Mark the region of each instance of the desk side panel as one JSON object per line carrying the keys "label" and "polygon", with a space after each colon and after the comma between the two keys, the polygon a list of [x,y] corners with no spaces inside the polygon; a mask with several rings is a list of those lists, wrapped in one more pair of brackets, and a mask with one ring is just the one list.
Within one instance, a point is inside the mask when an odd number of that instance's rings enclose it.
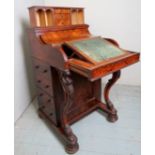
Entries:
{"label": "desk side panel", "polygon": [[40,39],[35,32],[35,30],[33,29],[28,29],[28,34],[31,47],[31,53],[32,57],[34,57],[41,60],[50,65],[61,70],[65,70],[65,64],[67,61],[67,57],[63,51],[60,47],[53,47],[50,45],[49,45],[42,43]]}

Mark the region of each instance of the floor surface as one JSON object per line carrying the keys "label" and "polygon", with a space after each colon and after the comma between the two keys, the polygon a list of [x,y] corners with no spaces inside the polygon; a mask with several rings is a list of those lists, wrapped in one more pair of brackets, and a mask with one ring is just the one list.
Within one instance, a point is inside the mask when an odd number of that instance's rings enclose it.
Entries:
{"label": "floor surface", "polygon": [[[141,109],[140,100],[140,87],[119,85],[117,85],[112,88],[111,93],[111,99],[118,111],[119,119],[117,122],[113,123],[108,122],[105,117],[97,111],[94,112],[89,115],[71,126],[78,139],[80,147],[79,151],[74,155],[140,155],[140,134],[141,127],[140,120],[140,113]],[[43,120],[38,117],[36,109],[36,99],[28,108],[19,120],[15,123],[15,155],[68,155],[65,152],[62,144],[56,136],[53,131]]]}

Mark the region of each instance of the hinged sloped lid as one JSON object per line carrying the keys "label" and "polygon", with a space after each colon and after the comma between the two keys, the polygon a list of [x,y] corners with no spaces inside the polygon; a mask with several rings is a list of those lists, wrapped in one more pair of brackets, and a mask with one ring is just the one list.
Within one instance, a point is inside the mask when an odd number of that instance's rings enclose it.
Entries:
{"label": "hinged sloped lid", "polygon": [[64,44],[66,45],[72,49],[78,54],[84,57],[85,59],[94,64],[100,63],[109,59],[112,58],[118,57],[126,53],[125,51],[117,47],[111,43],[104,39],[100,37],[94,37],[92,38],[79,40],[75,41],[67,42]]}

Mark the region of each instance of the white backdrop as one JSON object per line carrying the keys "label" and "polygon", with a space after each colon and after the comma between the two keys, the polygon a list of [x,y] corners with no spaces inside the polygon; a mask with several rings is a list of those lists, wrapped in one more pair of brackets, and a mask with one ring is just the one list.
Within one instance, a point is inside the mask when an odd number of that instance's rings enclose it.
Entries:
{"label": "white backdrop", "polygon": [[[26,29],[28,26],[29,21],[29,17],[27,7],[34,5],[40,5],[47,4],[45,5],[64,6],[76,6],[85,7],[85,22],[90,25],[90,31],[95,35],[100,35],[104,37],[111,37],[115,39],[120,43],[121,47],[131,50],[136,51],[140,51],[140,0],[15,0],[15,119],[16,121],[29,104],[35,95],[35,89],[33,81],[33,75],[31,66],[31,62],[29,54],[29,50],[30,50],[27,38]],[[136,85],[140,85],[140,63],[135,65],[127,68],[123,70],[121,78],[118,82],[119,84]],[[108,79],[104,78],[103,82]]]}
{"label": "white backdrop", "polygon": [[27,7],[37,4],[44,4],[44,1],[42,0],[15,0],[15,6],[14,11],[15,9],[14,16],[14,28],[15,26],[14,35],[14,42],[15,46],[14,53],[15,63],[14,65],[15,71],[14,75],[15,81],[14,85],[15,89],[14,103],[15,109],[15,113],[14,111],[15,116],[14,117],[15,121],[16,121],[30,103],[35,94],[35,88],[33,82],[33,76],[31,68],[31,62],[29,54],[29,49],[28,37],[26,33],[26,29],[28,26],[29,20],[29,16]]}

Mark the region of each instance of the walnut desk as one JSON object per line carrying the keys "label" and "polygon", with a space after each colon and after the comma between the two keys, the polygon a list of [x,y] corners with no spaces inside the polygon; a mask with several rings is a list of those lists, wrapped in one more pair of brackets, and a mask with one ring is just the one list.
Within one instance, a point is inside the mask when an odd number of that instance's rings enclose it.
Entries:
{"label": "walnut desk", "polygon": [[[31,52],[36,80],[35,82],[37,87],[38,95],[38,101],[39,107],[38,112],[40,117],[45,119],[56,129],[63,139],[65,143],[65,148],[68,153],[75,153],[79,147],[77,138],[71,129],[70,125],[95,110],[100,109],[107,114],[107,119],[111,122],[115,122],[118,118],[117,111],[114,106],[109,97],[109,92],[114,83],[120,78],[120,70],[139,61],[139,54],[134,52],[121,49],[115,40],[108,38],[104,38],[97,36],[93,36],[88,29],[88,25],[84,24],[84,8],[60,7],[33,6],[29,8],[30,22],[31,26],[28,30],[28,34],[32,51]],[[101,98],[101,78],[109,74],[112,74],[112,78],[108,82],[105,87],[104,92],[105,103],[102,103]]]}

